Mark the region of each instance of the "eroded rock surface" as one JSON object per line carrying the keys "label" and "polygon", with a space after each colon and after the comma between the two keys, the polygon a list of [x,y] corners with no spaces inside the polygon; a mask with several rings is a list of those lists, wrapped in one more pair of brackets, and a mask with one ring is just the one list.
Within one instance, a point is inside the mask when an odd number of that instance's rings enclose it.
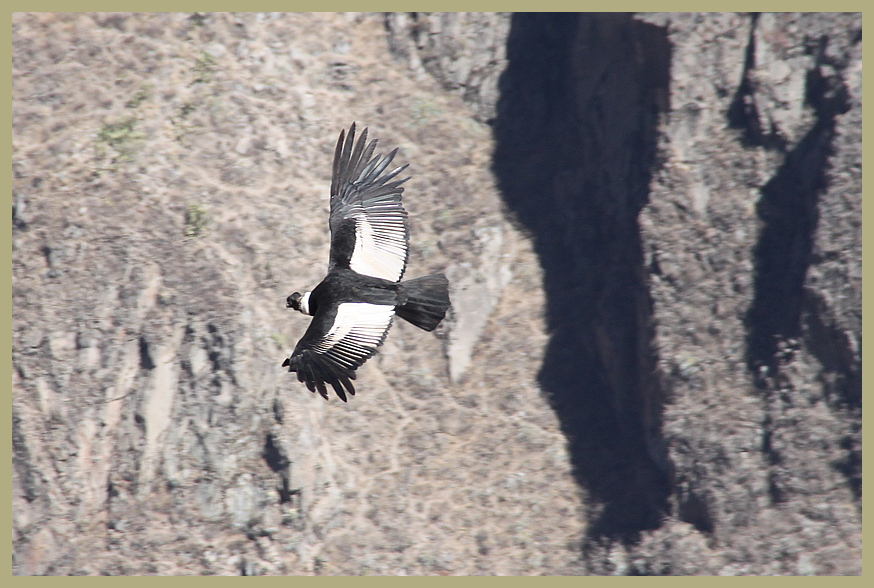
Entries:
{"label": "eroded rock surface", "polygon": [[[861,16],[856,14],[520,15],[498,14],[18,14],[13,15],[13,572],[19,574],[861,574]],[[411,224],[410,278],[442,270],[452,279],[455,308],[433,335],[398,321],[378,356],[359,370],[358,394],[347,404],[314,396],[279,366],[308,324],[283,302],[290,292],[314,286],[326,271],[329,163],[338,131],[356,120],[412,167],[404,198]]]}

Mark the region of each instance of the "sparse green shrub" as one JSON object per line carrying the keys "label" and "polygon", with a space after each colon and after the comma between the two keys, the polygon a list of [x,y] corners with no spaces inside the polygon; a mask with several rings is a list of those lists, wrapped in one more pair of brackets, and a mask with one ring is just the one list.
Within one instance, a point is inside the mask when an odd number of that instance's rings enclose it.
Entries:
{"label": "sparse green shrub", "polygon": [[196,204],[187,205],[185,216],[185,238],[196,238],[206,234],[206,228],[208,224],[208,217],[205,209],[201,206]]}

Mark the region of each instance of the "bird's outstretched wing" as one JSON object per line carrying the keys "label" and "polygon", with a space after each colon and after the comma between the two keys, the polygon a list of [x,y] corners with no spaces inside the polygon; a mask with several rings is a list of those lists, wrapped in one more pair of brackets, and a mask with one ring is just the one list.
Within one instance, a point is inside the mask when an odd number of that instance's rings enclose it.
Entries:
{"label": "bird's outstretched wing", "polygon": [[378,348],[384,341],[393,319],[394,307],[390,305],[380,305],[365,303],[348,302],[338,305],[334,314],[329,310],[318,309],[309,327],[292,354],[282,365],[288,366],[290,372],[296,372],[299,381],[305,382],[309,390],[318,392],[327,400],[326,383],[330,384],[341,399],[347,401],[346,392],[356,394],[351,381],[356,378],[355,370],[376,353]]}
{"label": "bird's outstretched wing", "polygon": [[361,274],[397,282],[403,276],[408,256],[408,239],[407,214],[401,203],[402,183],[410,178],[392,181],[407,165],[401,166],[383,174],[396,154],[397,148],[387,155],[373,154],[377,144],[376,140],[366,143],[368,129],[364,129],[356,143],[354,122],[347,135],[341,131],[335,152],[332,177],[330,211],[331,249],[330,267],[349,268]]}

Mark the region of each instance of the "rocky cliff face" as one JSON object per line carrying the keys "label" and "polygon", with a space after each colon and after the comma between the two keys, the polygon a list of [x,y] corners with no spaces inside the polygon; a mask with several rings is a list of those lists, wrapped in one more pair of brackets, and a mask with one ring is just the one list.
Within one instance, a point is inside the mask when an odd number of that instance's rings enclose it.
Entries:
{"label": "rocky cliff face", "polygon": [[[13,20],[13,565],[15,574],[856,574],[861,572],[861,16],[842,15],[408,15],[87,15],[15,14]],[[396,323],[381,353],[360,370],[358,393],[347,405],[313,396],[279,367],[308,322],[283,306],[288,293],[317,284],[327,261],[327,191],[333,142],[353,119],[368,127],[386,149],[398,145],[413,174],[404,196],[411,223],[410,278],[444,270],[452,282],[453,313],[435,335]]]}

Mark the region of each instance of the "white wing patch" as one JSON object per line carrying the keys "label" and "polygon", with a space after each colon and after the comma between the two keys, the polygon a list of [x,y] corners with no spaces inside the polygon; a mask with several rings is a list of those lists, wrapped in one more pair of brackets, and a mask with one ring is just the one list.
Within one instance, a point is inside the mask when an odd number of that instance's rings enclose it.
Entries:
{"label": "white wing patch", "polygon": [[378,204],[369,205],[366,209],[358,208],[349,215],[355,222],[355,246],[348,266],[358,273],[395,282],[401,278],[405,267],[407,251],[405,221],[404,211],[395,203],[388,202],[382,205]]}
{"label": "white wing patch", "polygon": [[395,308],[389,305],[378,305],[366,303],[343,303],[339,305],[332,328],[319,343],[312,348],[317,352],[329,354],[343,366],[354,370],[360,362],[360,358],[368,355],[381,344],[391,323]]}

